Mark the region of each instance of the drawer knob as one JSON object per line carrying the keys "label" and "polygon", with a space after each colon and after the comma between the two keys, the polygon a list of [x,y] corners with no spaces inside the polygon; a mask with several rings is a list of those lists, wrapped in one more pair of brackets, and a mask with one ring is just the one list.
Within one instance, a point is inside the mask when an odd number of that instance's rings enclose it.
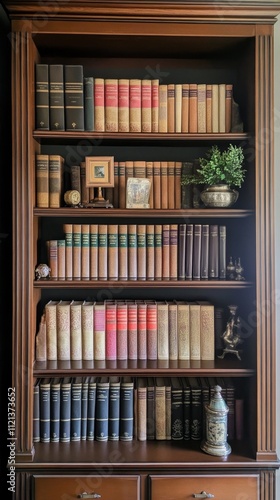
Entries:
{"label": "drawer knob", "polygon": [[97,493],[91,492],[93,493],[89,493],[83,492],[84,493],[79,494],[77,498],[88,499],[94,499],[101,498],[101,495]]}
{"label": "drawer knob", "polygon": [[215,496],[210,493],[208,493],[204,491],[200,492],[202,493],[193,494],[193,498],[200,498],[204,499],[209,498],[215,498],[213,497]]}

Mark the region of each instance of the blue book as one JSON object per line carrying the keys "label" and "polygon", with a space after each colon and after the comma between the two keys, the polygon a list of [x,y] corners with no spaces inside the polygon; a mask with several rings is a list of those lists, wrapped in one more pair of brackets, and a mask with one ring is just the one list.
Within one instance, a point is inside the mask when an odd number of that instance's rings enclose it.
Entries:
{"label": "blue book", "polygon": [[109,377],[100,377],[97,382],[96,397],[96,418],[95,422],[96,430],[95,435],[97,441],[108,441],[108,429],[109,407]]}
{"label": "blue book", "polygon": [[96,377],[90,377],[89,381],[88,394],[88,403],[87,424],[87,440],[91,440],[90,441],[94,440],[95,434],[95,420],[96,398]]}
{"label": "blue book", "polygon": [[92,77],[84,77],[84,110],[85,126],[85,130],[88,131],[94,131],[94,78]]}
{"label": "blue book", "polygon": [[60,438],[60,378],[55,378],[51,380],[50,397],[50,442],[59,442]]}
{"label": "blue book", "polygon": [[81,412],[81,440],[86,440],[87,434],[87,427],[88,407],[88,395],[89,381],[89,377],[84,377],[82,383],[82,391]]}
{"label": "blue book", "polygon": [[71,392],[71,431],[70,435],[71,441],[81,441],[81,420],[82,398],[82,377],[77,377],[72,379]]}
{"label": "blue book", "polygon": [[50,442],[50,379],[42,379],[40,382],[40,388],[39,392],[40,396],[40,441],[46,443]]}
{"label": "blue book", "polygon": [[40,400],[39,387],[40,379],[37,379],[34,385],[33,392],[33,442],[40,442]]}
{"label": "blue book", "polygon": [[109,384],[110,382],[109,389],[109,420],[108,439],[111,441],[115,441],[119,440],[120,413],[120,382],[119,377],[110,377]]}
{"label": "blue book", "polygon": [[60,419],[60,442],[70,442],[70,436],[71,414],[71,378],[64,378],[61,382],[61,396]]}
{"label": "blue book", "polygon": [[134,397],[134,385],[133,381],[131,377],[123,377],[121,381],[120,396],[120,441],[129,441],[133,440],[133,419]]}

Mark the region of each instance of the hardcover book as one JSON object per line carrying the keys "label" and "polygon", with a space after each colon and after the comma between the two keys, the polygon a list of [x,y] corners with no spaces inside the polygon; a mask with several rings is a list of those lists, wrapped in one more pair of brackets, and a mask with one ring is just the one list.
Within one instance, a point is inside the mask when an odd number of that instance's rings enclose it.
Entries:
{"label": "hardcover book", "polygon": [[39,392],[40,398],[40,411],[39,409],[40,417],[40,441],[44,443],[50,443],[50,378],[45,378],[41,379]]}
{"label": "hardcover book", "polygon": [[80,131],[84,131],[84,88],[83,65],[65,65],[64,68],[65,94],[65,118],[66,130],[69,131],[73,130]]}
{"label": "hardcover book", "polygon": [[131,377],[124,377],[121,379],[120,400],[120,441],[133,441],[133,420],[134,398],[134,384]]}
{"label": "hardcover book", "polygon": [[119,90],[118,97],[118,132],[129,132],[129,79],[119,79],[118,86]]}
{"label": "hardcover book", "polygon": [[49,103],[50,125],[50,130],[65,130],[64,95],[64,70],[63,65],[59,64],[49,64],[49,84],[50,90]]}
{"label": "hardcover book", "polygon": [[105,97],[105,132],[118,132],[118,79],[105,79],[104,83]]}
{"label": "hardcover book", "polygon": [[67,377],[61,380],[61,397],[60,420],[60,442],[64,443],[66,442],[70,442],[71,417],[71,378]]}
{"label": "hardcover book", "polygon": [[97,380],[96,387],[96,405],[95,428],[95,436],[97,441],[108,441],[109,419],[109,377],[101,377]]}
{"label": "hardcover book", "polygon": [[172,377],[171,380],[171,439],[175,441],[183,440],[184,434],[184,429],[183,396],[183,387],[179,378],[177,377]]}
{"label": "hardcover book", "polygon": [[119,441],[120,425],[120,381],[119,377],[109,377],[109,410],[108,433],[108,441]]}
{"label": "hardcover book", "polygon": [[75,377],[72,379],[71,390],[71,424],[70,441],[81,441],[81,425],[82,403],[82,377]]}
{"label": "hardcover book", "polygon": [[94,78],[92,77],[84,77],[84,110],[85,126],[85,130],[88,131],[94,131]]}
{"label": "hardcover book", "polygon": [[37,154],[36,157],[36,206],[39,208],[49,208],[49,155]]}
{"label": "hardcover book", "polygon": [[83,301],[76,301],[72,300],[70,304],[70,360],[82,360],[82,307]]}
{"label": "hardcover book", "polygon": [[49,121],[49,68],[48,64],[35,64],[35,78],[36,82],[35,87],[35,98],[36,120],[36,129],[43,130],[50,130]]}

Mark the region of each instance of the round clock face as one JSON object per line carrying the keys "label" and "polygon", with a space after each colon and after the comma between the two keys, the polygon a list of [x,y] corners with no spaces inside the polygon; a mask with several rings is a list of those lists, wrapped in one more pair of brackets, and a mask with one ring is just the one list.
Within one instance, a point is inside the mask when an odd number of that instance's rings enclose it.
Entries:
{"label": "round clock face", "polygon": [[80,195],[79,191],[75,190],[70,190],[72,191],[67,191],[64,196],[64,201],[65,199],[66,204],[71,205],[75,205],[79,204],[80,200]]}

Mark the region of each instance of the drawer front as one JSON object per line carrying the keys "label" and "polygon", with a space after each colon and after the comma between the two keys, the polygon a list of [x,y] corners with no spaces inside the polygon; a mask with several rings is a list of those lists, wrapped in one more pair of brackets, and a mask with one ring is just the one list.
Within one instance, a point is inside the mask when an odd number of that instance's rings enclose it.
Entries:
{"label": "drawer front", "polygon": [[151,496],[151,500],[188,500],[196,498],[207,498],[202,492],[214,495],[210,498],[217,500],[259,500],[259,475],[253,475],[243,476],[239,475],[203,475],[199,476],[150,476]]}
{"label": "drawer front", "polygon": [[101,475],[57,476],[42,476],[36,475],[34,478],[34,500],[69,500],[81,498],[93,498],[103,500],[140,500],[140,480],[139,476],[125,476],[103,477]]}

